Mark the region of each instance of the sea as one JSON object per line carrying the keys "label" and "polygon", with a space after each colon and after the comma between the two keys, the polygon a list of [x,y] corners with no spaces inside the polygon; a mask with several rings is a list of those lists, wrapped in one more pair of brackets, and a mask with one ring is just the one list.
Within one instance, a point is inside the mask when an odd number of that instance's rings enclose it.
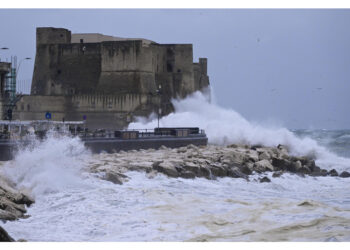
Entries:
{"label": "sea", "polygon": [[[260,183],[258,174],[251,176],[249,182],[243,179],[219,178],[212,180],[201,178],[190,179],[172,178],[159,174],[150,180],[143,172],[127,172],[130,180],[121,185],[102,180],[98,174],[89,172],[90,164],[107,164],[102,158],[90,153],[79,139],[66,136],[51,134],[46,140],[35,142],[34,146],[21,150],[12,161],[0,163],[0,174],[7,177],[17,184],[17,188],[24,190],[35,198],[35,202],[28,210],[29,218],[8,222],[0,222],[1,226],[15,239],[24,239],[28,241],[128,241],[249,241],[298,241],[309,242],[350,241],[350,178],[330,177],[302,177],[291,174],[285,174],[278,178],[273,178],[269,172],[270,183]],[[205,129],[210,144],[225,146],[233,143],[254,144],[269,146],[286,145],[292,155],[307,155],[316,159],[316,164],[323,168],[340,171],[350,171],[350,130],[335,130],[315,129],[292,130],[281,127],[267,127],[249,121],[232,109],[224,108],[208,101],[208,97],[199,92],[185,99],[173,101],[175,112],[161,119],[160,126],[197,126]],[[149,118],[139,118],[128,128],[152,128],[156,126],[156,117],[153,113]]]}

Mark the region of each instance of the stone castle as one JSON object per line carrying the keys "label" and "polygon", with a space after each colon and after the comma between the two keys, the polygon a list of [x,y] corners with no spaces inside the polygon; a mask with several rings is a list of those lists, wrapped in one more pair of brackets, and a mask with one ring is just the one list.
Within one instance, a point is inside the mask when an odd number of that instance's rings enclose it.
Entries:
{"label": "stone castle", "polygon": [[124,128],[132,121],[134,116],[147,116],[153,112],[165,115],[173,110],[171,98],[182,98],[195,91],[205,89],[209,84],[209,78],[207,74],[207,58],[200,58],[198,63],[193,63],[193,44],[161,44],[145,39],[120,38],[98,34],[72,34],[69,30],[61,28],[37,28],[36,41],[36,56],[31,91],[31,95],[21,97],[17,102],[14,111],[14,119],[25,120],[44,120],[46,112],[51,112],[53,120],[83,120],[83,116],[89,128]]}

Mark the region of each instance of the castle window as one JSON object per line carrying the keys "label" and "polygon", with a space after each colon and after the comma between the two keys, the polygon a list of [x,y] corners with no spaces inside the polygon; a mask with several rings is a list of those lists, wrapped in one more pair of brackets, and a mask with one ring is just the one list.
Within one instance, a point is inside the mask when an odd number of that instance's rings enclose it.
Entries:
{"label": "castle window", "polygon": [[27,104],[27,111],[30,111],[30,106],[31,105]]}
{"label": "castle window", "polygon": [[57,74],[61,74],[61,70],[59,68],[57,71]]}
{"label": "castle window", "polygon": [[80,39],[80,43],[83,43],[85,41],[82,39]]}
{"label": "castle window", "polygon": [[63,37],[63,34],[60,34],[60,37]]}
{"label": "castle window", "polygon": [[181,73],[181,69],[178,69],[177,72],[180,73]]}
{"label": "castle window", "polygon": [[173,72],[173,65],[171,63],[167,63],[167,72]]}

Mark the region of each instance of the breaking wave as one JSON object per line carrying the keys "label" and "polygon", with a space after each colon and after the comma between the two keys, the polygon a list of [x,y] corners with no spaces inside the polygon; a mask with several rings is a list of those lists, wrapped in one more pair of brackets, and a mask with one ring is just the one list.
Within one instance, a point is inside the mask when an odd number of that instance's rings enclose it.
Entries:
{"label": "breaking wave", "polygon": [[[237,112],[232,109],[221,107],[209,101],[208,95],[202,93],[198,91],[185,99],[172,101],[176,111],[160,119],[160,126],[165,127],[181,127],[188,126],[199,127],[205,130],[208,137],[209,143],[221,145],[236,144],[248,144],[252,145],[257,144],[274,147],[280,144],[286,145],[289,149],[290,153],[296,155],[307,155],[316,159],[318,164],[324,168],[335,168],[339,170],[348,170],[350,167],[350,159],[338,156],[331,152],[326,148],[320,145],[314,140],[308,137],[301,138],[296,136],[293,132],[285,128],[279,127],[268,127],[250,122]],[[152,114],[147,118],[138,117],[135,122],[131,123],[128,128],[130,129],[147,128],[151,129],[157,126],[156,114]]]}
{"label": "breaking wave", "polygon": [[81,183],[80,171],[83,167],[81,160],[90,154],[85,148],[83,143],[79,138],[61,134],[57,134],[53,132],[49,132],[47,136],[44,140],[32,139],[31,144],[20,149],[17,153],[14,160],[7,162],[1,170],[2,174],[15,183],[19,188],[28,190],[31,194],[35,196],[48,193],[61,191],[62,189],[74,187]]}

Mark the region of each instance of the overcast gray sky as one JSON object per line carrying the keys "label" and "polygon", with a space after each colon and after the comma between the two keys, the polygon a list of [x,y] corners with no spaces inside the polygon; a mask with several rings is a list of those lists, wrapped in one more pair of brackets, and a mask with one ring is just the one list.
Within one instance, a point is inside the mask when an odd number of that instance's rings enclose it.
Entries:
{"label": "overcast gray sky", "polygon": [[208,10],[185,10],[181,9],[159,10],[114,9],[104,10],[18,10],[0,9],[0,48],[9,46],[10,50],[0,50],[1,61],[15,54],[19,59],[30,56],[34,60],[22,62],[18,79],[31,79],[35,55],[35,27],[61,27],[70,29],[74,33],[99,33],[123,37],[139,37],[151,39],[159,43],[194,43],[194,61],[201,57],[208,57],[208,71],[218,104],[236,110],[249,120],[267,123],[276,123],[291,128],[350,128],[349,96],[350,92],[350,10],[294,10],[290,9],[278,10],[244,10],[240,9]]}

